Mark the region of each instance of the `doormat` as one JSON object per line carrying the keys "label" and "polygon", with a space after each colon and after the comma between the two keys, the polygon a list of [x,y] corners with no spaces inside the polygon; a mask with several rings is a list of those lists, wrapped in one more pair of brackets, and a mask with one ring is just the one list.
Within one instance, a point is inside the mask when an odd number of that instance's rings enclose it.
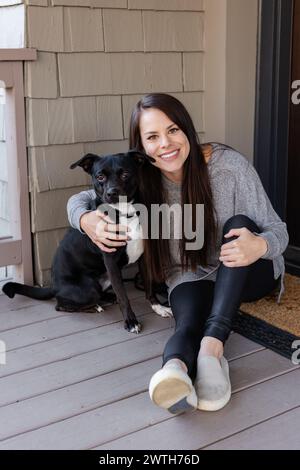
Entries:
{"label": "doormat", "polygon": [[280,354],[285,357],[291,359],[292,355],[300,345],[293,344],[294,341],[300,339],[300,278],[289,274],[285,274],[285,291],[281,298],[280,304],[276,303],[278,291],[274,291],[271,295],[254,302],[241,303],[233,328],[234,331]]}

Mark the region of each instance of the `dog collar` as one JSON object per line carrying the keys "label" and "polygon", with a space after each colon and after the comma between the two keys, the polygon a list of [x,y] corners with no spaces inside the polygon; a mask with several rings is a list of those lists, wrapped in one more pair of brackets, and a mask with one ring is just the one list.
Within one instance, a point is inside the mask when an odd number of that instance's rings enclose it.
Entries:
{"label": "dog collar", "polygon": [[117,210],[121,213],[121,215],[127,218],[130,218],[136,215],[136,211],[133,205],[133,200],[129,202],[122,202],[114,204],[109,204],[111,207]]}

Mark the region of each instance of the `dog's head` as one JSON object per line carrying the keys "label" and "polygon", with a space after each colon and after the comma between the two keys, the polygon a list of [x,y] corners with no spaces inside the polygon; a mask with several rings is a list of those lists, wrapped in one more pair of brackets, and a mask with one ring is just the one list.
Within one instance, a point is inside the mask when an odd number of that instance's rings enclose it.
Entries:
{"label": "dog's head", "polygon": [[125,153],[120,153],[112,155],[100,156],[89,153],[76,162],[69,167],[73,169],[79,166],[85,171],[92,176],[93,183],[96,194],[104,202],[110,204],[114,204],[118,202],[120,196],[126,196],[129,201],[132,200],[138,188],[138,167],[146,162],[154,162],[155,160],[146,154],[135,150],[130,150]]}

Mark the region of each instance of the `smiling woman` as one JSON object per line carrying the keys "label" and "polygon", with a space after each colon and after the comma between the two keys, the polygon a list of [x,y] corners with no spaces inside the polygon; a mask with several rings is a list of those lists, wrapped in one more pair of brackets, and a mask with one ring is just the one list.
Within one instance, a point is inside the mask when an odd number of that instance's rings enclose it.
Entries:
{"label": "smiling woman", "polygon": [[[197,213],[196,204],[203,204],[205,209],[204,244],[202,249],[198,251],[185,250],[188,241],[182,226],[182,232],[183,236],[179,243],[171,243],[162,237],[158,240],[154,239],[145,240],[144,249],[145,261],[150,278],[158,282],[164,282],[174,263],[174,251],[180,251],[181,257],[180,263],[186,270],[189,264],[194,271],[198,265],[207,266],[209,251],[216,243],[217,231],[214,214],[213,201],[207,165],[192,120],[184,106],[173,96],[158,93],[144,96],[134,109],[131,116],[130,129],[130,147],[142,150],[155,159],[155,163],[145,166],[141,170],[140,190],[143,204],[147,207],[149,215],[151,211],[151,205],[156,204],[160,205],[166,202],[173,203],[182,203],[183,208],[191,204],[191,228],[195,231]],[[182,185],[181,200],[168,200],[166,182]],[[179,258],[176,254],[175,259]]]}
{"label": "smiling woman", "polygon": [[[156,159],[153,165],[160,169],[163,174],[174,182],[180,182],[182,179],[183,165],[190,152],[190,147],[188,139],[182,130],[176,125],[160,110],[154,108],[143,111],[140,120],[140,130],[143,147],[146,153]],[[154,121],[156,124],[156,130],[150,130]]]}
{"label": "smiling woman", "polygon": [[[164,281],[168,286],[170,304],[175,321],[175,331],[165,346],[163,357],[163,367],[150,379],[149,390],[150,396],[154,403],[172,413],[177,413],[195,408],[212,411],[222,408],[230,400],[231,390],[228,364],[223,355],[223,347],[230,333],[233,320],[241,302],[256,300],[272,292],[281,281],[280,296],[283,291],[284,263],[282,254],[288,243],[286,224],[282,222],[272,207],[256,171],[247,159],[233,149],[223,144],[211,143],[200,145],[191,117],[181,102],[172,96],[160,93],[143,96],[133,109],[130,124],[130,147],[147,154],[150,159],[141,167],[139,177],[139,200],[147,207],[149,218],[153,205],[178,204],[184,210],[187,204],[192,207],[190,222],[193,232],[196,226],[197,205],[204,204],[204,243],[201,249],[188,249],[184,226],[181,239],[175,239],[174,234],[176,222],[170,226],[170,239],[163,238],[160,226],[158,239],[144,239],[144,271],[147,283]],[[79,229],[81,217],[96,217],[84,214],[89,208],[87,192],[72,197],[72,203],[68,204],[70,224]],[[72,204],[77,204],[76,217],[72,217]],[[87,234],[93,238],[94,232],[87,223]],[[151,233],[151,217],[147,223]]]}

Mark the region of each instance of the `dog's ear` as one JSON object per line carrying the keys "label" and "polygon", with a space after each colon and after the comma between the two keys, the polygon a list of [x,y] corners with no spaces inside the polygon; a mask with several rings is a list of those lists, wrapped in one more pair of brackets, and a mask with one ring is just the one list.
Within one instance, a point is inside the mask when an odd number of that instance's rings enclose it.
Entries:
{"label": "dog's ear", "polygon": [[155,162],[155,159],[152,157],[141,151],[134,149],[132,149],[127,152],[128,155],[132,155],[139,164],[143,164],[146,161],[153,163]]}
{"label": "dog's ear", "polygon": [[87,154],[75,163],[71,164],[70,169],[73,169],[77,167],[78,166],[82,167],[87,173],[91,174],[92,167],[95,161],[100,158],[100,157],[94,154],[88,153],[90,154]]}

